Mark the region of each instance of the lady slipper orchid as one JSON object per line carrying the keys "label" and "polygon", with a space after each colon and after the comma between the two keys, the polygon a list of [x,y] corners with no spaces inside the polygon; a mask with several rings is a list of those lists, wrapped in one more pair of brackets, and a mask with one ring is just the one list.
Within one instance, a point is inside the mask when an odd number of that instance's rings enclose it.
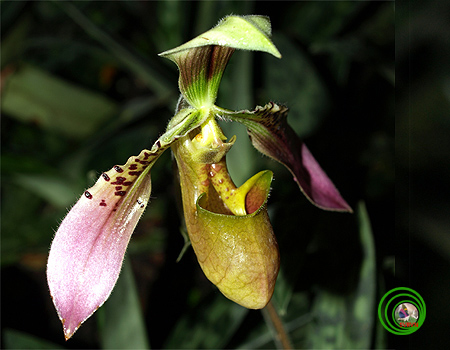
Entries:
{"label": "lady slipper orchid", "polygon": [[271,103],[253,110],[231,111],[215,105],[219,84],[227,63],[236,49],[263,51],[282,58],[271,40],[271,28],[269,18],[261,16],[228,16],[215,27],[183,45],[159,55],[173,60],[179,68],[179,87],[181,94],[175,115],[169,123],[165,133],[156,141],[150,150],[144,150],[136,157],[130,157],[124,166],[116,166],[102,174],[93,187],[84,192],[62,222],[52,242],[47,267],[47,276],[50,293],[63,326],[65,338],[69,339],[84,321],[107,300],[117,280],[128,243],[139,219],[147,206],[151,190],[150,170],[161,154],[170,147],[177,163],[183,204],[184,217],[190,241],[202,269],[206,276],[226,297],[247,308],[261,309],[271,300],[279,268],[279,251],[268,215],[266,205],[272,179],[272,171],[263,171],[255,175],[237,189],[227,170],[226,155],[235,142],[235,136],[228,141],[217,123],[217,119],[236,121],[246,126],[254,147],[264,154],[284,164],[292,173],[301,190],[312,203],[323,209],[352,212],[350,208],[308,150],[286,122],[288,108]]}

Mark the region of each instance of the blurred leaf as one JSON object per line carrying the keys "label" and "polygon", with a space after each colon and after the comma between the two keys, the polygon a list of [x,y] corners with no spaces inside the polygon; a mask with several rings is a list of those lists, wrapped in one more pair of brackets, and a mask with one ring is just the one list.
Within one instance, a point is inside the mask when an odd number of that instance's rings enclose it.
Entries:
{"label": "blurred leaf", "polygon": [[[157,24],[153,33],[152,33],[158,52],[162,52],[170,48],[175,47],[186,41],[186,23],[187,17],[182,15],[186,12],[186,2],[182,1],[159,1],[157,8],[157,17],[156,15]],[[204,30],[210,29],[208,27]]]}
{"label": "blurred leaf", "polygon": [[1,108],[3,113],[6,113],[12,117],[22,121],[35,123],[44,129],[62,133],[68,137],[81,138],[90,134],[98,128],[104,121],[115,113],[117,108],[114,103],[101,95],[70,84],[35,67],[23,65],[7,79],[3,94]]}
{"label": "blurred leaf", "polygon": [[199,348],[212,349],[217,349],[224,348],[242,322],[249,310],[227,299],[222,295],[217,292],[213,298],[201,303],[198,307],[183,316],[176,325],[165,346],[168,349],[195,349]]}
{"label": "blurred leaf", "polygon": [[286,105],[289,109],[288,121],[300,138],[304,138],[316,131],[329,107],[330,103],[328,93],[326,87],[305,53],[300,50],[296,45],[284,36],[274,34],[274,43],[276,44],[283,56],[281,62],[277,62],[271,57],[264,57],[265,67],[263,79],[265,83],[264,95],[264,99],[268,101],[276,101]]}
{"label": "blurred leaf", "polygon": [[11,329],[5,329],[3,332],[3,339],[4,349],[65,349],[51,342],[45,340],[26,333]]}
{"label": "blurred leaf", "polygon": [[145,81],[148,86],[159,96],[166,96],[175,91],[159,72],[155,67],[143,63],[137,56],[130,52],[127,48],[120,44],[104,31],[97,26],[71,3],[67,2],[55,2],[82,28],[91,36],[103,45],[116,56],[116,58],[141,79]]}
{"label": "blurred leaf", "polygon": [[[287,265],[281,265],[276,284],[272,301],[275,305],[281,317],[282,316],[286,315],[288,308],[289,303],[292,297],[294,288],[294,284],[286,275],[285,270]],[[294,268],[295,272],[298,272],[299,268]],[[297,263],[296,267],[300,267],[302,265]]]}
{"label": "blurred leaf", "polygon": [[144,322],[135,282],[129,260],[125,258],[121,274],[117,283],[109,299],[98,311],[98,317],[100,328],[101,343],[103,349],[149,349],[149,342],[147,338],[146,327]]}
{"label": "blurred leaf", "polygon": [[16,174],[13,178],[17,185],[27,189],[44,199],[53,205],[60,208],[65,208],[72,204],[82,190],[65,179],[60,177],[35,174]]}
{"label": "blurred leaf", "polygon": [[375,312],[376,284],[376,266],[375,245],[370,220],[364,202],[359,202],[357,210],[360,237],[363,253],[363,259],[357,288],[355,292],[353,310],[353,316],[350,323],[350,333],[354,343],[359,348],[370,348],[374,328]]}
{"label": "blurred leaf", "polygon": [[64,211],[54,211],[47,208],[44,201],[24,188],[18,186],[13,182],[8,181],[2,183],[2,195],[1,246],[1,261],[2,265],[13,263],[19,261],[24,254],[32,252],[47,252],[53,234],[53,230],[57,227],[58,219],[64,215]]}
{"label": "blurred leaf", "polygon": [[360,202],[357,209],[360,238],[363,254],[363,258],[358,283],[354,291],[345,295],[341,295],[324,290],[320,290],[313,305],[313,314],[316,321],[310,334],[310,347],[315,348],[326,348],[335,349],[354,348],[363,349],[370,348],[374,332],[376,286],[375,255],[374,243],[369,218],[364,204]]}
{"label": "blurred leaf", "polygon": [[289,12],[285,21],[292,31],[299,36],[301,40],[307,43],[311,42],[324,41],[334,36],[357,14],[359,10],[363,9],[367,4],[363,2],[339,1],[328,2],[325,6],[313,1],[311,2],[302,2],[297,4],[298,10]]}
{"label": "blurred leaf", "polygon": [[285,326],[284,322],[280,316],[277,310],[271,302],[265,308],[261,310],[267,327],[272,337],[272,339],[277,349],[292,349],[292,343]]}
{"label": "blurred leaf", "polygon": [[[1,68],[3,69],[5,65],[9,64],[13,60],[17,58],[23,51],[25,39],[28,34],[31,21],[28,16],[25,16],[19,20],[10,31],[6,38],[2,39],[1,46]],[[2,15],[2,21],[3,19],[3,13]]]}
{"label": "blurred leaf", "polygon": [[[292,296],[288,311],[284,316],[280,315],[281,320],[283,321],[284,327],[290,338],[294,348],[303,348],[303,343],[307,329],[306,325],[311,321],[311,316],[308,310],[309,304],[309,300],[305,292],[301,293],[296,293]],[[266,322],[260,322],[254,328],[247,332],[237,347],[239,349],[255,349],[259,348],[266,349],[270,349],[275,348],[275,345],[272,333],[268,331]]]}

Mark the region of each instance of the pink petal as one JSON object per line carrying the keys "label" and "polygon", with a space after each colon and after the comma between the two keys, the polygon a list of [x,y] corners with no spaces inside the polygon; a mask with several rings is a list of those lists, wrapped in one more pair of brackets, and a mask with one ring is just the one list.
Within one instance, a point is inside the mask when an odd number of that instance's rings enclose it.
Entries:
{"label": "pink petal", "polygon": [[50,251],[47,268],[47,277],[51,295],[57,311],[63,325],[66,340],[70,338],[83,322],[95,312],[108,298],[118,278],[127,245],[140,217],[144,211],[149,199],[151,188],[150,171],[153,154],[149,151],[142,151],[138,157],[131,157],[125,166],[116,166],[108,172],[102,174],[94,186],[85,192],[64,219],[55,235]]}
{"label": "pink petal", "polygon": [[285,165],[292,174],[300,189],[313,204],[325,210],[343,211],[352,212],[351,208],[342,197],[332,182],[314,158],[306,146],[299,138],[295,132],[286,121],[288,109],[283,106],[279,106],[271,102],[264,107],[258,107],[252,111],[243,111],[235,112],[222,109],[218,109],[219,113],[243,124],[248,128],[248,133],[254,147],[264,154]]}

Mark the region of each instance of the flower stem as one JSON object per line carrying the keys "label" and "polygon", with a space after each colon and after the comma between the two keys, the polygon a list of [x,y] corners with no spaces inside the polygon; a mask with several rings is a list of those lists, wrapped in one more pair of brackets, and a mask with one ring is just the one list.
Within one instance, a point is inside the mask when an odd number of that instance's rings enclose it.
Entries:
{"label": "flower stem", "polygon": [[271,300],[266,307],[262,311],[263,316],[266,323],[273,335],[274,340],[276,345],[278,349],[293,349],[291,341],[279,316],[277,311]]}

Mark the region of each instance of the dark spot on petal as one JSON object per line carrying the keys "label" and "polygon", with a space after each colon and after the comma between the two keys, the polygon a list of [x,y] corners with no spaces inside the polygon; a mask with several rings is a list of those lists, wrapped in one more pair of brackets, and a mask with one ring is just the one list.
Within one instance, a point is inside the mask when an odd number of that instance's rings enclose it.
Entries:
{"label": "dark spot on petal", "polygon": [[117,171],[115,172],[122,173],[123,171],[123,169],[119,166],[115,165],[117,166],[114,166],[114,169]]}
{"label": "dark spot on petal", "polygon": [[156,143],[156,144],[159,150],[160,147],[161,149],[161,143],[159,139]]}
{"label": "dark spot on petal", "polygon": [[107,206],[107,205],[104,199],[103,198],[99,204],[99,206]]}
{"label": "dark spot on petal", "polygon": [[121,185],[125,186],[129,186],[132,185],[133,182],[129,181],[125,182]]}
{"label": "dark spot on petal", "polygon": [[122,185],[123,183],[126,179],[127,178],[123,177],[120,176],[116,178],[116,181],[111,183],[111,184],[116,185]]}
{"label": "dark spot on petal", "polygon": [[117,186],[115,187],[116,191],[118,191],[122,189],[122,186]]}
{"label": "dark spot on petal", "polygon": [[147,160],[149,158],[150,154],[146,152],[144,154],[144,159]]}
{"label": "dark spot on petal", "polygon": [[117,196],[124,196],[126,193],[126,191],[116,191],[114,194]]}
{"label": "dark spot on petal", "polygon": [[143,172],[141,171],[131,171],[127,173],[132,176],[137,176],[141,174]]}
{"label": "dark spot on petal", "polygon": [[92,194],[88,191],[85,191],[84,194],[86,198],[91,199],[93,198]]}
{"label": "dark spot on petal", "polygon": [[132,170],[136,170],[137,169],[137,165],[135,164],[131,164],[133,165],[130,165],[129,169]]}
{"label": "dark spot on petal", "polygon": [[110,181],[110,177],[105,173],[102,173],[102,177],[103,177],[105,181]]}

